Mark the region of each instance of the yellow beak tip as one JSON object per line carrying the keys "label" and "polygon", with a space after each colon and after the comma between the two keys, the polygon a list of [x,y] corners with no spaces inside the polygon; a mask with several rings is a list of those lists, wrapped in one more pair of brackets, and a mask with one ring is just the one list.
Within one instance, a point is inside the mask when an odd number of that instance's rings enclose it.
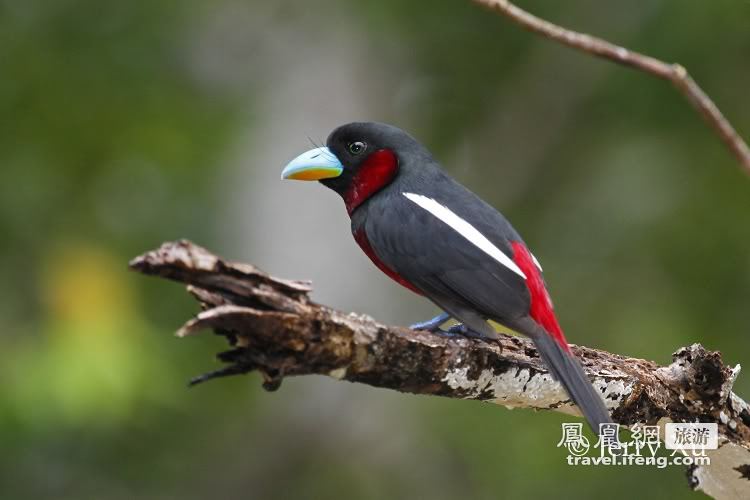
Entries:
{"label": "yellow beak tip", "polygon": [[322,180],[323,179],[337,177],[341,172],[337,169],[312,168],[295,171],[290,173],[284,177],[286,179],[308,181]]}

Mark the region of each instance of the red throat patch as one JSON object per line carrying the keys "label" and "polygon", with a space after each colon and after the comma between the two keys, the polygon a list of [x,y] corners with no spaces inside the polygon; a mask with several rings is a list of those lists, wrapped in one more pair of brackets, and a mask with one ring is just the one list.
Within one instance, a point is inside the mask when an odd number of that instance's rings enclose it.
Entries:
{"label": "red throat patch", "polygon": [[398,171],[398,161],[394,152],[387,149],[381,149],[370,154],[360,167],[352,180],[351,186],[344,194],[344,200],[348,213],[351,215],[354,210],[371,196],[385,186],[394,178]]}
{"label": "red throat patch", "polygon": [[375,253],[363,229],[361,229],[354,234],[355,240],[364,252],[371,260],[382,272],[401,285],[419,295],[424,295],[414,285],[383,263]]}
{"label": "red throat patch", "polygon": [[570,348],[554,313],[552,301],[547,290],[539,269],[535,263],[531,254],[524,244],[520,242],[512,242],[512,246],[514,254],[513,260],[526,276],[526,284],[529,291],[531,299],[530,316],[546,330],[560,345],[565,351],[570,352]]}

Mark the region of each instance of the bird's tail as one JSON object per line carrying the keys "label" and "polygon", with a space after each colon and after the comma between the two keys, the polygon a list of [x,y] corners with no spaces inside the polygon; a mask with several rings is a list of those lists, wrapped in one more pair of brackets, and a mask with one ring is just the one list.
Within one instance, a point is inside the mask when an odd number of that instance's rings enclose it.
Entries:
{"label": "bird's tail", "polygon": [[535,328],[524,329],[526,334],[533,340],[544,362],[554,379],[561,383],[570,397],[575,402],[594,431],[599,435],[601,423],[613,423],[601,395],[593,386],[586,375],[580,363],[573,353],[563,348],[561,344],[535,323]]}

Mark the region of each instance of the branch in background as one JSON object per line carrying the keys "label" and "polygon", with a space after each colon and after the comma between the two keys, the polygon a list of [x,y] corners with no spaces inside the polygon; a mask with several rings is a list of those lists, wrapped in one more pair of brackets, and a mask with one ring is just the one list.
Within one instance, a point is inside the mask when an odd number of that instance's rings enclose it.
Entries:
{"label": "branch in background", "polygon": [[670,64],[649,56],[632,51],[599,38],[564,28],[537,17],[519,8],[507,0],[472,0],[478,4],[483,5],[500,13],[526,29],[567,46],[623,65],[632,67],[657,77],[670,81],[688,100],[692,104],[715,131],[737,159],[746,172],[750,175],[750,150],[744,141],[710,98],[680,64]]}
{"label": "branch in background", "polygon": [[[176,332],[181,338],[208,328],[226,338],[232,348],[217,355],[225,367],[192,380],[193,384],[219,377],[258,371],[267,390],[279,389],[283,377],[316,374],[410,393],[479,400],[510,407],[550,410],[579,415],[559,384],[551,379],[530,340],[502,334],[497,343],[458,337],[445,337],[437,334],[383,325],[364,315],[340,312],[310,301],[311,283],[273,278],[250,265],[228,262],[186,240],[166,244],[133,260],[129,265],[135,270],[185,283],[190,293],[202,304],[202,311]],[[721,447],[711,454],[712,465],[689,470],[692,485],[718,498],[750,497],[750,484],[745,471],[750,470],[750,407],[731,391],[740,367],[725,367],[719,354],[696,344],[676,351],[673,364],[663,367],[654,363],[584,347],[572,347],[596,387],[602,392],[615,421],[625,425],[700,421],[718,423]]]}

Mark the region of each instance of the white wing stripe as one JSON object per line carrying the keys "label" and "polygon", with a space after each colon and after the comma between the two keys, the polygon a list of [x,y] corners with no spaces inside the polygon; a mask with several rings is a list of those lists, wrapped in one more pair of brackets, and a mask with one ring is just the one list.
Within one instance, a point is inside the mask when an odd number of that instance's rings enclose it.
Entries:
{"label": "white wing stripe", "polygon": [[540,263],[537,259],[532,253],[531,255],[532,259],[534,263],[541,272],[544,272]]}
{"label": "white wing stripe", "polygon": [[411,201],[423,208],[449,226],[466,239],[500,263],[526,280],[525,275],[513,260],[506,255],[483,235],[473,226],[446,207],[433,199],[417,194],[404,192],[403,195]]}

